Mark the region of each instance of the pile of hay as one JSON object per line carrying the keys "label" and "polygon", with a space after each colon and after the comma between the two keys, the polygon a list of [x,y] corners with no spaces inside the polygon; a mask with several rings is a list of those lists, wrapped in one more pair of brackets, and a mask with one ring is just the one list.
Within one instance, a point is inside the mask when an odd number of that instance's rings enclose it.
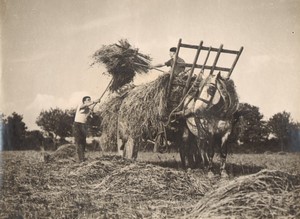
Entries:
{"label": "pile of hay", "polygon": [[128,165],[132,163],[132,161],[123,159],[121,157],[113,156],[105,156],[92,160],[91,160],[85,164],[77,164],[66,172],[64,173],[70,180],[75,179],[73,180],[78,180],[78,177],[80,177],[81,182],[85,182],[90,183],[95,182],[101,180],[112,172],[123,167],[124,165]]}
{"label": "pile of hay", "polygon": [[105,156],[95,159],[89,159],[89,162],[80,163],[68,162],[61,163],[59,159],[55,162],[44,163],[39,152],[29,151],[27,152],[12,152],[6,153],[1,163],[0,174],[1,178],[0,191],[0,218],[81,218],[88,213],[96,211],[101,213],[101,206],[94,206],[92,202],[95,192],[90,186],[97,184],[108,175],[115,170],[131,164],[131,162],[115,156]]}
{"label": "pile of hay", "polygon": [[133,218],[137,215],[144,215],[137,218],[155,218],[155,214],[158,213],[157,217],[166,216],[182,215],[206,193],[210,187],[210,182],[201,178],[197,178],[189,173],[168,168],[164,168],[142,163],[137,163],[115,156],[105,156],[94,159],[90,158],[88,162],[80,163],[66,163],[52,162],[46,164],[36,158],[41,155],[37,153],[29,158],[23,154],[13,152],[4,156],[1,172],[2,180],[0,194],[0,218],[18,218],[17,216],[24,218]]}
{"label": "pile of hay", "polygon": [[104,64],[109,74],[112,76],[113,80],[109,88],[112,91],[117,91],[120,87],[133,81],[133,79],[136,73],[147,73],[149,69],[151,59],[150,56],[140,53],[138,49],[132,47],[126,39],[124,40],[120,40],[118,44],[104,45],[98,50],[94,53],[92,57],[94,61],[91,65],[93,65],[97,63]]}
{"label": "pile of hay", "polygon": [[161,167],[150,164],[136,162],[119,169],[117,169],[106,177],[97,187],[102,188],[99,192],[99,195],[105,195],[104,193],[115,194],[117,197],[121,193],[139,196],[139,199],[143,199],[151,197],[155,199],[162,197],[169,200],[186,200],[190,197],[202,197],[210,189],[211,185],[210,181],[206,178],[195,178],[186,172]]}
{"label": "pile of hay", "polygon": [[102,132],[101,139],[101,146],[104,151],[117,151],[117,132],[118,118],[120,107],[124,98],[123,96],[115,95],[109,98],[104,102],[101,105],[99,110],[102,118],[101,127]]}
{"label": "pile of hay", "polygon": [[72,144],[64,144],[66,145],[61,145],[55,152],[51,153],[50,153],[43,151],[44,155],[44,161],[47,162],[55,162],[59,160],[61,160],[73,158],[76,156],[76,145]]}
{"label": "pile of hay", "polygon": [[167,101],[166,98],[166,90],[169,79],[169,75],[166,74],[161,76],[154,81],[149,83],[134,87],[133,89],[126,91],[129,93],[120,96],[116,95],[112,96],[102,103],[99,110],[102,118],[101,129],[106,140],[105,145],[101,145],[105,150],[116,151],[117,147],[116,143],[117,139],[117,130],[118,118],[126,122],[128,130],[133,137],[140,137],[143,132],[147,132],[150,127],[158,127],[165,113]]}
{"label": "pile of hay", "polygon": [[167,105],[166,92],[167,85],[169,80],[169,75],[163,75],[159,77],[159,78],[152,82],[138,86],[131,90],[123,101],[120,107],[119,115],[119,119],[126,122],[126,125],[131,136],[135,138],[136,137],[141,137],[144,132],[148,132],[150,127],[149,126],[155,127],[159,127],[160,123],[162,122],[163,118],[166,114],[165,113]]}
{"label": "pile of hay", "polygon": [[[201,198],[212,186],[210,181],[205,177],[201,178],[197,178],[186,172],[161,167],[143,163],[132,163],[132,164],[116,170],[104,178],[101,183],[95,186],[95,195],[94,200],[98,200],[98,205],[103,206],[108,205],[106,212],[107,217],[121,216],[125,218],[133,218],[137,212],[142,212],[143,216],[137,218],[154,218],[155,212],[159,212],[160,217],[165,214],[169,216],[177,211],[181,215],[191,207],[190,203],[195,203],[196,200]],[[111,204],[112,200],[116,204],[115,209]]]}
{"label": "pile of hay", "polygon": [[291,218],[300,216],[300,177],[291,175],[290,174],[278,171],[264,170],[255,174],[241,177],[229,182],[221,182],[218,188],[207,193],[194,207],[188,218],[222,218],[226,216],[236,218],[263,218],[286,217]]}

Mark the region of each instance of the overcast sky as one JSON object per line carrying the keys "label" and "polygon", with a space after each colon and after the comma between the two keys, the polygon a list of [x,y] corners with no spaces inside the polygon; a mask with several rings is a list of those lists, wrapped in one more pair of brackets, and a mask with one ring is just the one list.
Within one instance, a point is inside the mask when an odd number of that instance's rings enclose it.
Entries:
{"label": "overcast sky", "polygon": [[[266,119],[275,114],[284,110],[291,113],[292,118],[296,121],[300,121],[299,93],[300,87],[300,0],[137,0],[6,0],[1,0],[1,20],[2,24],[1,35],[2,50],[1,57],[2,63],[1,74],[1,111],[7,115],[15,111],[23,116],[28,129],[36,129],[35,120],[41,110],[58,107],[63,109],[74,107],[79,103],[83,95],[87,94],[95,98],[100,97],[110,78],[102,74],[106,69],[102,66],[90,67],[92,54],[103,45],[109,45],[125,38],[143,53],[148,54],[153,58],[153,64],[164,62],[169,58],[168,49],[177,45],[179,38],[185,43],[198,45],[202,39],[205,45],[219,47],[222,43],[225,48],[239,50],[243,45],[244,51],[232,75],[238,90],[241,102],[246,102],[259,107]],[[148,75],[136,78],[137,83],[153,80],[161,73],[154,71]],[[190,51],[180,55],[188,62],[192,62],[194,54]]]}

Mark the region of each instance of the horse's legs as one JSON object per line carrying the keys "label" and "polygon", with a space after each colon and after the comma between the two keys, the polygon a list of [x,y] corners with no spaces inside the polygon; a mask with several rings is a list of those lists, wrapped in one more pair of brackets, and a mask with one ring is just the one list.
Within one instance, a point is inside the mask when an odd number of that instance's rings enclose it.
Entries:
{"label": "horse's legs", "polygon": [[227,151],[227,140],[230,134],[230,132],[228,132],[222,137],[221,142],[220,152],[221,164],[220,169],[221,177],[226,178],[224,177],[228,177],[227,171],[226,171],[225,167],[226,167]]}
{"label": "horse's legs", "polygon": [[133,140],[133,146],[132,157],[135,161],[137,159],[138,155],[139,147],[141,143],[141,139],[139,138],[137,138]]}
{"label": "horse's legs", "polygon": [[130,136],[128,136],[128,140],[125,142],[124,149],[124,157],[128,158],[129,159],[134,159],[134,161],[137,157],[138,147],[138,145],[135,139],[134,139]]}
{"label": "horse's legs", "polygon": [[180,146],[179,144],[179,151],[181,160],[182,168],[186,168],[186,158],[185,154],[184,149],[181,144]]}
{"label": "horse's legs", "polygon": [[122,123],[118,118],[117,133],[117,140],[118,154],[121,156],[125,157],[126,155],[126,146],[128,141],[128,137],[129,137],[126,133],[126,129],[124,123]]}
{"label": "horse's legs", "polygon": [[196,138],[193,143],[194,158],[195,162],[195,166],[201,166],[202,162],[201,152],[199,150],[197,146],[197,143]]}
{"label": "horse's legs", "polygon": [[197,146],[197,141],[195,137],[195,136],[190,133],[189,143],[189,147],[188,156],[189,164],[192,168],[196,168],[196,167],[200,166],[201,162],[201,159],[199,150]]}
{"label": "horse's legs", "polygon": [[208,161],[208,171],[212,173],[213,165],[214,150],[214,146],[216,142],[215,141],[215,136],[211,136],[213,135],[209,136],[209,138],[206,150],[207,151]]}
{"label": "horse's legs", "polygon": [[206,141],[203,137],[203,133],[201,131],[202,127],[201,126],[201,122],[200,118],[196,116],[195,118],[194,116],[196,126],[197,128],[197,139],[196,141],[198,150],[198,154],[199,154],[202,161],[202,165],[204,168],[207,164],[208,159],[207,156],[206,150],[207,146],[207,142]]}
{"label": "horse's legs", "polygon": [[196,166],[199,165],[200,165],[199,159],[201,159],[200,156],[198,145],[198,138],[196,138],[196,136],[192,134],[192,133],[188,128],[186,129],[187,135],[186,141],[188,146],[187,152],[186,154],[189,167],[194,168],[198,167]]}
{"label": "horse's legs", "polygon": [[208,168],[209,163],[209,159],[207,151],[208,147],[208,143],[206,139],[200,138],[198,138],[198,147],[200,148],[198,148],[202,162],[202,166],[205,168]]}
{"label": "horse's legs", "polygon": [[186,128],[184,128],[182,134],[182,138],[180,139],[176,139],[179,147],[179,151],[182,164],[182,167],[185,168],[188,166],[189,166],[189,160],[186,158],[188,158],[189,148],[189,130]]}
{"label": "horse's legs", "polygon": [[125,150],[125,146],[126,144],[128,139],[123,136],[121,137],[119,133],[117,135],[117,139],[118,155],[119,155],[124,157],[125,155],[124,151],[125,152],[124,148]]}

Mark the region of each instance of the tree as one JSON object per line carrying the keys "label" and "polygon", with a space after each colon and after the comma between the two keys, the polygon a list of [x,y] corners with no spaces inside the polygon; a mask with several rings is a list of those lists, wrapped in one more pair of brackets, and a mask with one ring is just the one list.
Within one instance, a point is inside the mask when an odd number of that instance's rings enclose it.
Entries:
{"label": "tree", "polygon": [[0,151],[4,150],[4,145],[6,145],[6,144],[5,133],[4,135],[5,131],[5,126],[6,122],[5,115],[1,113],[0,116]]}
{"label": "tree", "polygon": [[27,131],[26,134],[24,149],[32,150],[32,149],[36,150],[40,148],[43,144],[44,140],[44,137],[42,132],[38,130],[34,130],[32,131]]}
{"label": "tree", "polygon": [[18,150],[22,149],[26,134],[26,128],[27,130],[26,124],[21,120],[23,120],[23,116],[18,114],[15,112],[13,112],[12,115],[7,117],[7,119],[1,119],[5,122],[2,128],[3,130],[3,136],[4,150]]}
{"label": "tree", "polygon": [[290,134],[289,138],[289,142],[290,150],[293,151],[300,151],[300,123],[296,122],[298,123],[292,123],[290,129],[291,129],[289,134]]}
{"label": "tree", "polygon": [[263,120],[263,114],[260,113],[258,107],[251,105],[247,103],[241,103],[239,109],[239,113],[243,118],[243,123],[240,124],[242,132],[240,135],[240,139],[242,142],[249,143],[257,143],[263,141],[267,139],[269,133],[267,127],[267,122]]}
{"label": "tree", "polygon": [[64,141],[66,137],[68,137],[72,135],[72,126],[74,118],[75,112],[75,110],[66,110],[64,111],[58,108],[53,109],[52,107],[50,110],[43,110],[38,117],[36,121],[36,124],[50,136],[53,138],[53,139],[55,143],[59,136],[60,140],[60,141]]}
{"label": "tree", "polygon": [[297,125],[292,122],[291,118],[290,113],[284,111],[274,115],[270,118],[268,122],[268,126],[270,130],[280,142],[281,150],[284,151],[289,143],[290,139],[292,135],[292,130],[295,128],[297,128]]}

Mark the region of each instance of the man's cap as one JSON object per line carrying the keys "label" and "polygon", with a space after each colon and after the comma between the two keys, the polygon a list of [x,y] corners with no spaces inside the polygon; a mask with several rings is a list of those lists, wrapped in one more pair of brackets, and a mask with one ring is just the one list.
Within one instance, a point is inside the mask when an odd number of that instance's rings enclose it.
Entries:
{"label": "man's cap", "polygon": [[175,47],[171,47],[170,50],[170,52],[176,52],[177,50],[177,48]]}

